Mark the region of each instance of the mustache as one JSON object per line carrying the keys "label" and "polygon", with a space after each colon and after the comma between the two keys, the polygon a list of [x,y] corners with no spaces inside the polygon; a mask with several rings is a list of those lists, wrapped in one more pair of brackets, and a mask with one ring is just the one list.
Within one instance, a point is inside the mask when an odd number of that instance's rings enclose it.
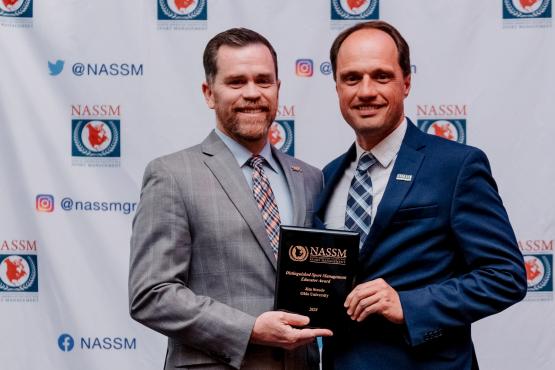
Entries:
{"label": "mustache", "polygon": [[255,110],[257,109],[266,112],[268,112],[270,108],[269,107],[268,105],[262,104],[243,104],[234,108],[235,111],[249,110],[253,109]]}

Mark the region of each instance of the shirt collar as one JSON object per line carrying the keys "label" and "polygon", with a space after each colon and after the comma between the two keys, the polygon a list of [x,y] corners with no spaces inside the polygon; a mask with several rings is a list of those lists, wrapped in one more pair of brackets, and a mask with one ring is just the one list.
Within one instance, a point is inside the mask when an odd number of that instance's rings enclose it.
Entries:
{"label": "shirt collar", "polygon": [[[247,149],[243,146],[217,128],[215,128],[215,132],[229,149],[232,153],[240,167],[243,167],[253,154]],[[277,163],[272,154],[270,143],[267,141],[265,145],[259,154],[261,156],[266,160],[266,165],[272,170],[277,173],[279,172],[279,168]]]}
{"label": "shirt collar", "polygon": [[[407,127],[407,120],[405,117],[400,125],[385,138],[370,150],[370,152],[381,166],[386,169],[396,156],[402,143]],[[356,140],[355,140],[357,156],[357,161],[363,153],[367,152],[360,146]]]}

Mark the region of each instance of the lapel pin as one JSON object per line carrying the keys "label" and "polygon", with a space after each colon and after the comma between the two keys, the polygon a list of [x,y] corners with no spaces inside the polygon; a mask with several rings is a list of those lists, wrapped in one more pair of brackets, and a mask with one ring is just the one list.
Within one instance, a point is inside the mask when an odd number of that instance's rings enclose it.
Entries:
{"label": "lapel pin", "polygon": [[300,166],[291,166],[291,169],[296,172],[302,172],[302,170]]}
{"label": "lapel pin", "polygon": [[400,174],[400,173],[396,175],[396,180],[402,181],[406,181],[408,182],[412,181],[412,175],[404,174]]}

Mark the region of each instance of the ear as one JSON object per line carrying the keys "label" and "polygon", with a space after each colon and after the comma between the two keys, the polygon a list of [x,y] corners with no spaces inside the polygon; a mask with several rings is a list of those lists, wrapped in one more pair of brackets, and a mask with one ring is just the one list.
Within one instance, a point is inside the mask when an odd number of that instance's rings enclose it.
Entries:
{"label": "ear", "polygon": [[404,89],[404,93],[405,99],[409,94],[411,86],[411,74],[406,75],[403,80]]}
{"label": "ear", "polygon": [[210,84],[205,81],[205,82],[202,83],[202,92],[204,96],[205,100],[207,104],[210,109],[214,109],[215,105],[213,92],[211,87]]}

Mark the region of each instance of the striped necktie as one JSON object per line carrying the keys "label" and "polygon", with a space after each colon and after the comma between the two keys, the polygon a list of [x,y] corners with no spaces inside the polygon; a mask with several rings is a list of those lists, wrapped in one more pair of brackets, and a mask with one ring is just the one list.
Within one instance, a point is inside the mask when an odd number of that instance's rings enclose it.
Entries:
{"label": "striped necktie", "polygon": [[277,256],[279,235],[280,217],[278,207],[268,179],[264,172],[263,165],[265,160],[262,156],[257,155],[253,156],[247,161],[247,165],[253,168],[252,179],[253,186],[252,190],[260,212],[264,221],[265,227],[275,256]]}
{"label": "striped necktie", "polygon": [[372,198],[372,182],[369,173],[370,167],[376,163],[376,159],[370,153],[366,152],[360,157],[348,194],[346,211],[345,216],[345,225],[346,229],[360,233],[360,246],[361,248],[369,233],[371,225]]}

